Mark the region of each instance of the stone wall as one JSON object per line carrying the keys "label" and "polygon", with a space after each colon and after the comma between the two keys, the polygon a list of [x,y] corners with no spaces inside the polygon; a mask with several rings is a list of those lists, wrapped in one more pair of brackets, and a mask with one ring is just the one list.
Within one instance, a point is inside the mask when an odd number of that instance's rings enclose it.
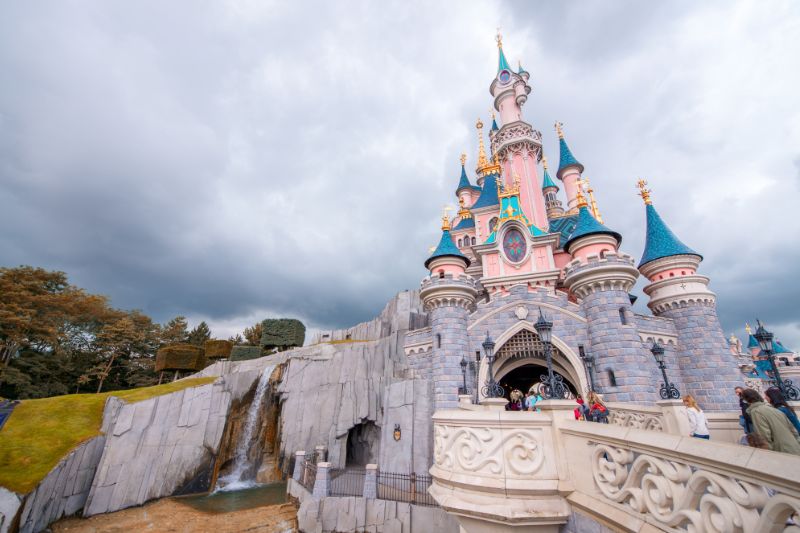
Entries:
{"label": "stone wall", "polygon": [[[378,341],[335,344],[321,344],[292,351],[288,357],[282,381],[278,389],[283,406],[281,412],[281,439],[280,454],[285,460],[299,450],[313,450],[318,445],[325,445],[328,451],[328,460],[336,467],[345,467],[348,430],[361,423],[371,422],[380,428],[383,423],[383,399],[386,385],[410,373],[402,350],[403,336],[395,333]],[[374,444],[376,455],[381,442],[377,441]]]}
{"label": "stone wall", "polygon": [[300,508],[298,512],[298,524],[300,531],[319,533],[430,533],[459,533],[459,525],[455,518],[440,508],[414,505],[408,503],[358,497],[328,497],[315,500],[301,485],[290,479],[288,488],[290,495],[300,500]]}
{"label": "stone wall", "polygon": [[251,390],[260,374],[259,369],[226,375],[212,384],[191,388],[139,402],[122,406],[108,432],[102,455],[84,510],[84,516],[114,511],[143,503],[152,499],[181,493],[208,490],[213,476],[216,456],[219,452],[223,433],[232,402],[239,401]]}
{"label": "stone wall", "polygon": [[369,321],[358,324],[350,328],[334,330],[324,330],[316,333],[309,344],[316,344],[323,342],[345,340],[376,340],[390,335],[394,333],[417,329],[427,326],[427,316],[423,309],[419,296],[419,291],[401,291],[386,304],[379,316]]}
{"label": "stone wall", "polygon": [[738,400],[733,391],[734,387],[742,385],[742,375],[738,369],[736,356],[731,353],[719,322],[714,304],[688,303],[664,311],[662,315],[674,321],[679,339],[677,358],[684,388],[681,392],[692,394],[704,410],[718,411],[738,409]]}
{"label": "stone wall", "polygon": [[[387,386],[384,401],[383,423],[379,458],[377,462],[383,471],[402,473],[427,473],[432,463],[433,426],[431,417],[433,413],[433,390],[431,381],[415,379],[396,382]],[[394,432],[396,424],[401,429],[401,438],[395,441]]]}

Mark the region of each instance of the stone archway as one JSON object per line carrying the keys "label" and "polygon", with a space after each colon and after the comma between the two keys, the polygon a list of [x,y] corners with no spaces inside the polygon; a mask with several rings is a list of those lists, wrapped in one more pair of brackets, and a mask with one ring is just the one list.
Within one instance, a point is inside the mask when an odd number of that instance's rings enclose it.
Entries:
{"label": "stone archway", "polygon": [[[541,371],[534,374],[535,378],[546,372],[546,362],[543,345],[534,329],[533,324],[527,321],[520,321],[498,337],[495,349],[495,361],[493,367],[494,378],[499,381],[505,376],[513,372],[518,373],[518,369],[525,366],[534,367],[541,367]],[[581,393],[589,388],[584,367],[579,357],[560,339],[553,335],[552,342],[552,358],[554,371],[560,374],[570,386],[574,393]],[[479,383],[484,384],[488,376],[488,365],[485,358],[481,361],[479,377]],[[483,398],[482,392],[479,397]]]}

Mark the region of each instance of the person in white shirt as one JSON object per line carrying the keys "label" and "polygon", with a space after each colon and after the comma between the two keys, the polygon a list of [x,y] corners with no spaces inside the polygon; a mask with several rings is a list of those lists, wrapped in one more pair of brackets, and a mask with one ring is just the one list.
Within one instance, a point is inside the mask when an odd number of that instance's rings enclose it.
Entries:
{"label": "person in white shirt", "polygon": [[687,395],[683,398],[683,402],[687,409],[687,414],[689,421],[691,431],[690,436],[697,438],[710,439],[707,421],[705,416],[693,396]]}

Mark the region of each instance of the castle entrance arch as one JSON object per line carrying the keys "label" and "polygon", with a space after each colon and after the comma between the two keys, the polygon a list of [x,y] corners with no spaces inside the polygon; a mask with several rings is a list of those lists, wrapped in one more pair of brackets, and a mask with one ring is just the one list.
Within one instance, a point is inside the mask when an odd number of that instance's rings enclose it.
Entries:
{"label": "castle entrance arch", "polygon": [[[494,378],[506,391],[506,398],[514,388],[525,392],[540,381],[541,376],[547,373],[544,345],[530,322],[522,320],[500,336],[496,344],[493,368]],[[554,372],[561,375],[573,396],[589,388],[583,366],[578,356],[562,341],[554,335],[552,339],[552,360]],[[484,359],[481,364],[479,380],[481,385],[485,382],[488,376],[488,365]]]}

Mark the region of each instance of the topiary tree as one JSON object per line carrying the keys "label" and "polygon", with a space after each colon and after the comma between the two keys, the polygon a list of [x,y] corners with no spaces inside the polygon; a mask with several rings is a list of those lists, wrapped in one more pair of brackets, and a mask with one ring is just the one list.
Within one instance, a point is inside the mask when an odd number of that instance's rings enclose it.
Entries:
{"label": "topiary tree", "polygon": [[292,347],[298,347],[303,345],[305,337],[305,327],[303,323],[296,319],[265,319],[261,324],[262,328],[261,345],[262,349],[269,350],[275,348],[282,350]]}
{"label": "topiary tree", "polygon": [[159,383],[162,381],[164,370],[175,370],[175,380],[181,371],[198,371],[204,368],[206,360],[203,348],[189,344],[179,344],[164,347],[158,350],[156,357],[155,370],[161,373]]}
{"label": "topiary tree", "polygon": [[213,339],[205,342],[204,345],[205,355],[207,359],[216,359],[229,358],[233,347],[233,342],[226,340],[219,340]]}

